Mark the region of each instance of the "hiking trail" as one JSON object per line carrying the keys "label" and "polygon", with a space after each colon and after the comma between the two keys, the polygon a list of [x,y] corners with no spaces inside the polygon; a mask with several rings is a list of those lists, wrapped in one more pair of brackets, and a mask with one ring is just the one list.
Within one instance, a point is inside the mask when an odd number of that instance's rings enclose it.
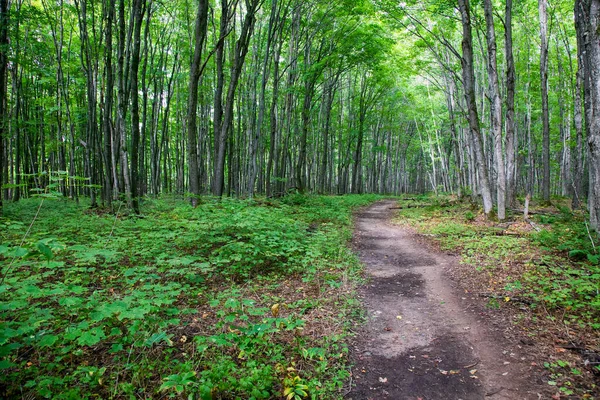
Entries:
{"label": "hiking trail", "polygon": [[350,352],[354,365],[352,372],[352,389],[345,397],[354,400],[377,399],[511,400],[543,398],[541,383],[536,377],[536,370],[523,345],[507,339],[479,315],[477,305],[447,277],[446,270],[459,261],[455,257],[443,254],[430,248],[408,229],[391,224],[393,213],[390,209],[397,202],[389,200],[374,204],[357,215],[355,233],[353,241],[370,281],[361,289],[362,302],[367,314],[367,322],[361,329]]}

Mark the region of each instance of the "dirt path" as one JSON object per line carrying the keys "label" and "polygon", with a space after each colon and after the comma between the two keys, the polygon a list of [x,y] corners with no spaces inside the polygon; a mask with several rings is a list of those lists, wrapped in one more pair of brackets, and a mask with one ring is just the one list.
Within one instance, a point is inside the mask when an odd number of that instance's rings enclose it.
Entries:
{"label": "dirt path", "polygon": [[351,353],[355,364],[352,374],[354,388],[345,398],[356,400],[371,399],[468,399],[510,400],[543,398],[539,393],[539,382],[535,382],[532,364],[520,344],[507,341],[499,331],[486,326],[472,306],[469,299],[461,295],[445,276],[445,271],[457,259],[433,251],[416,239],[414,234],[400,227],[391,224],[393,201],[384,201],[373,205],[358,216],[354,242],[371,280],[363,290],[363,303],[368,314],[368,321]]}

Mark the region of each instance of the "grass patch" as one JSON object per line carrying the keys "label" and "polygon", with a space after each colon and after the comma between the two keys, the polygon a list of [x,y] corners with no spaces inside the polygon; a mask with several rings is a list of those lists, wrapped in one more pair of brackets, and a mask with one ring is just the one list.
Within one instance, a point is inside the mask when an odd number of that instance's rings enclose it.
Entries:
{"label": "grass patch", "polygon": [[[181,396],[204,399],[231,398],[265,399],[281,397],[284,392],[315,398],[337,398],[348,377],[345,317],[356,311],[354,284],[360,276],[360,264],[346,244],[351,237],[352,210],[375,201],[377,196],[345,196],[333,197],[292,195],[279,201],[258,199],[254,201],[206,199],[196,210],[183,202],[172,199],[146,201],[142,218],[93,210],[66,200],[27,200],[5,206],[5,217],[0,220],[0,260],[3,278],[0,287],[0,397],[83,398],[97,395],[103,398],[150,396]],[[39,208],[39,215],[26,234]]]}

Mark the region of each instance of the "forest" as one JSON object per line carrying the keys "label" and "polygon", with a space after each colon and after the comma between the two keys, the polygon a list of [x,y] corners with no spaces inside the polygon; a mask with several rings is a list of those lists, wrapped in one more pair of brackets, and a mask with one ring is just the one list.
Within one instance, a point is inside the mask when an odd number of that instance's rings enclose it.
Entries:
{"label": "forest", "polygon": [[57,193],[70,198],[89,196],[92,205],[112,206],[114,200],[123,200],[138,214],[140,198],[167,193],[188,197],[195,205],[204,194],[250,198],[257,194],[275,198],[292,190],[325,194],[366,193],[451,192],[479,197],[488,215],[494,206],[498,219],[504,219],[507,207],[515,207],[518,195],[538,196],[548,203],[552,195],[572,196],[574,209],[588,202],[591,227],[597,227],[598,191],[598,73],[596,1],[558,2],[479,3],[436,1],[427,4],[380,1],[319,2],[263,1],[178,2],[168,5],[153,1],[5,1],[1,3],[0,55],[2,198],[14,200],[37,193]]}
{"label": "forest", "polygon": [[[574,304],[554,297],[548,308],[575,310],[585,330],[599,326],[597,252],[600,211],[600,5],[599,0],[472,0],[393,1],[385,0],[85,0],[0,0],[0,326],[0,367],[11,379],[0,378],[0,397],[82,398],[94,394],[109,398],[134,398],[150,393],[197,398],[277,398],[338,398],[348,385],[346,323],[336,323],[360,314],[354,290],[361,280],[360,262],[347,246],[352,236],[353,211],[384,198],[396,198],[432,212],[401,214],[418,225],[444,207],[466,221],[497,224],[523,214],[537,236],[531,242],[578,264],[580,280],[564,289],[582,298]],[[462,231],[439,231],[426,224],[419,227],[465,248]],[[543,290],[554,291],[559,282],[549,276]],[[553,233],[538,232],[555,221],[560,224]],[[527,217],[528,211],[542,215],[535,222]]]}

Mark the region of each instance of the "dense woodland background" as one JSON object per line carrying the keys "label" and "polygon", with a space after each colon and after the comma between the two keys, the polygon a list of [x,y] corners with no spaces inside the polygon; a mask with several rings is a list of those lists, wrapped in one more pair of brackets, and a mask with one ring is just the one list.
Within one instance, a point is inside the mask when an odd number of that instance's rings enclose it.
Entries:
{"label": "dense woodland background", "polygon": [[592,227],[596,227],[599,207],[600,93],[599,0],[555,1],[480,2],[435,0],[430,2],[286,0],[210,0],[165,2],[152,0],[0,0],[0,176],[3,200],[14,200],[37,193],[91,197],[91,204],[108,206],[122,198],[138,213],[141,196],[171,193],[188,196],[195,205],[203,194],[251,197],[257,194],[276,197],[291,190],[325,193],[390,193],[441,191],[480,196],[487,215],[495,205],[498,217],[503,220],[506,207],[516,207],[517,196],[531,194],[549,202],[552,195],[572,196],[574,209],[588,202]]}

